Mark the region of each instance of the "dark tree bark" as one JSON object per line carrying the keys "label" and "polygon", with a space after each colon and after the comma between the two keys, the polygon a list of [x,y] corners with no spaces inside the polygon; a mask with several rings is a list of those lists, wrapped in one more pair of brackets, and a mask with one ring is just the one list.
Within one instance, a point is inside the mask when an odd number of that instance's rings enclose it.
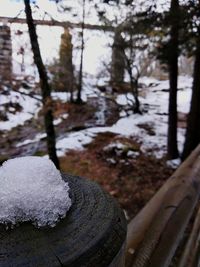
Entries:
{"label": "dark tree bark", "polygon": [[193,77],[192,96],[190,110],[188,117],[187,125],[186,136],[182,158],[184,160],[200,142],[200,28],[198,33],[199,35],[198,39],[195,56],[194,71]]}
{"label": "dark tree bark", "polygon": [[84,42],[84,38],[85,22],[85,0],[83,0],[83,10],[82,17],[81,34],[81,52],[80,63],[79,76],[78,87],[76,103],[79,104],[83,103],[82,102],[81,94],[82,90],[83,78],[83,58],[84,46],[85,46]]}
{"label": "dark tree bark", "polygon": [[47,142],[48,152],[50,159],[54,162],[55,166],[59,169],[59,163],[58,158],[56,153],[56,149],[55,132],[53,122],[52,105],[51,92],[45,67],[43,63],[38,42],[38,39],[32,15],[32,12],[30,4],[30,0],[24,0],[26,17],[29,33],[32,49],[33,51],[34,61],[37,67],[39,73],[42,96],[44,115],[44,120],[45,128],[47,136]]}
{"label": "dark tree bark", "polygon": [[178,69],[178,57],[179,51],[178,53],[179,39],[179,1],[177,0],[171,0],[171,6],[170,10],[171,16],[171,29],[169,47],[169,56],[168,54],[169,59],[168,63],[169,67],[169,81],[170,85],[169,102],[168,112],[169,110],[168,125],[168,139],[167,146],[168,158],[173,159],[177,158],[179,156],[177,144],[177,91]]}

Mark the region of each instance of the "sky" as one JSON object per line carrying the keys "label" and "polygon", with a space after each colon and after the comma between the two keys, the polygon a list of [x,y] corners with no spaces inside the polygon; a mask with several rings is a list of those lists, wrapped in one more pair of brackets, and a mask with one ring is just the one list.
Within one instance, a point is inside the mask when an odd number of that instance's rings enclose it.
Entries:
{"label": "sky", "polygon": [[[69,7],[72,7],[72,10],[64,12],[59,12],[56,4],[55,1],[43,0],[36,0],[36,4],[39,8],[39,9],[35,7],[35,5],[32,6],[33,14],[34,18],[37,19],[51,19],[52,16],[54,19],[62,21],[62,20],[74,22],[78,22],[81,20],[82,12],[82,1],[80,0],[68,0],[64,3]],[[3,2],[0,9],[0,16],[12,17],[16,17],[16,16],[24,18],[25,16],[24,9],[24,5],[22,0],[17,1],[15,0],[0,0],[1,1]],[[86,23],[97,24],[99,21],[99,19],[96,12],[94,8],[90,8],[93,6],[92,2],[88,2],[86,6]],[[108,16],[112,17],[113,9],[111,14],[110,12]]]}
{"label": "sky", "polygon": [[[41,15],[42,13],[42,17],[46,11],[47,14],[53,15],[54,19],[63,19],[72,21],[77,20],[77,17],[73,16],[72,12],[65,12],[65,14],[62,14],[57,11],[57,6],[55,1],[45,0],[36,0],[36,3],[40,10],[41,11],[34,14],[34,18],[42,18]],[[25,16],[23,11],[24,9],[24,5],[22,0],[0,0],[1,4],[0,12],[0,16],[4,16],[13,17],[18,16],[20,12],[20,18]],[[86,3],[87,9],[86,7],[87,12],[86,17],[88,23],[97,23],[99,20],[97,16],[95,10],[93,13],[92,5],[94,5],[95,1],[91,1],[93,2]],[[98,2],[98,7],[103,10],[107,12],[109,19],[114,19],[116,14],[119,14],[119,9],[116,7],[102,4],[102,6]],[[78,0],[68,0],[64,1],[68,6],[73,7],[77,11],[78,8],[80,15],[81,13],[81,5],[82,1]],[[163,5],[169,6],[169,0],[156,0],[157,10],[161,11],[163,9]],[[141,9],[143,0],[137,0],[133,3],[137,2],[139,9]],[[120,10],[120,15],[122,17],[128,11],[124,8]],[[153,1],[145,1],[150,3]],[[44,18],[48,19],[48,15]],[[39,13],[40,13],[40,17],[39,17]]]}
{"label": "sky", "polygon": [[[20,17],[24,17],[24,11],[23,13],[24,7],[23,1],[7,0],[2,0],[0,1],[4,3],[2,4],[1,5],[0,12],[0,16],[16,17],[21,11],[23,12],[20,14]],[[44,0],[37,0],[37,5],[41,8],[39,9],[44,10],[47,12],[51,14],[55,13],[56,7],[56,6],[54,1]]]}
{"label": "sky", "polygon": [[[33,7],[33,11],[35,10],[34,14],[34,18],[43,18],[43,17],[46,12],[45,19],[49,19],[48,14],[54,18],[55,19],[61,20],[63,19],[72,21],[77,20],[77,17],[73,16],[73,10],[69,12],[66,12],[63,14],[59,12],[58,11],[55,1],[43,0],[37,0],[35,4],[39,7],[39,11]],[[24,11],[24,5],[22,0],[17,1],[15,0],[0,0],[4,3],[1,5],[0,12],[0,16],[14,17],[19,15],[20,12],[20,17],[25,17]],[[73,7],[76,11],[76,13],[78,9],[81,16],[81,4],[82,2],[78,0],[74,1],[75,0],[67,0],[66,2],[69,7]],[[89,14],[87,14],[87,18],[91,18],[96,22],[94,18],[94,14],[91,14],[91,1],[87,7],[87,9]]]}

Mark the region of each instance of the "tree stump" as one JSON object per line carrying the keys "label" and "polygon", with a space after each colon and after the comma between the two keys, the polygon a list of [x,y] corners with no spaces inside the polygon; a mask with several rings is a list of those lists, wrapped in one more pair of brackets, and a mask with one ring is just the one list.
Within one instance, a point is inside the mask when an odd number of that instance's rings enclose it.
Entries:
{"label": "tree stump", "polygon": [[5,226],[0,225],[0,266],[3,267],[58,267],[62,266],[71,267],[123,267],[124,262],[123,259],[126,234],[126,221],[123,212],[118,206],[115,200],[105,192],[94,182],[89,181],[83,178],[67,175],[63,175],[64,180],[68,181],[70,188],[70,196],[72,200],[72,206],[65,218],[60,221],[54,228],[43,228],[37,229],[30,223],[23,223],[13,229],[5,230]]}

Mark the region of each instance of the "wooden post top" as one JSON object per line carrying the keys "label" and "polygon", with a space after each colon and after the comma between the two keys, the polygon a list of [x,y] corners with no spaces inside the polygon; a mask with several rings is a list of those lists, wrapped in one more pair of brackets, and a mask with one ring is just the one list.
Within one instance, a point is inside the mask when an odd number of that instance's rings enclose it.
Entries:
{"label": "wooden post top", "polygon": [[72,206],[65,218],[60,221],[54,228],[43,228],[37,229],[30,223],[23,223],[13,229],[5,230],[5,225],[0,225],[0,267],[20,266],[33,267],[45,267],[49,266],[54,267],[64,266],[71,267],[105,267],[112,266],[113,259],[118,255],[124,243],[126,236],[126,222],[124,214],[117,204],[115,200],[105,192],[95,183],[82,178],[67,175],[63,175],[64,180],[68,181],[70,188],[70,196],[72,200]]}

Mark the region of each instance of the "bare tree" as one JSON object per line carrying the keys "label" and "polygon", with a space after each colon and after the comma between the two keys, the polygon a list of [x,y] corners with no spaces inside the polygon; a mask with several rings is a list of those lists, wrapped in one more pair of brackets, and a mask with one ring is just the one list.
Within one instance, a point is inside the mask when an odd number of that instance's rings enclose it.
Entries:
{"label": "bare tree", "polygon": [[47,136],[47,142],[48,152],[50,159],[54,162],[55,166],[59,169],[59,163],[58,158],[56,152],[56,147],[55,132],[53,123],[52,102],[50,84],[49,86],[48,79],[46,69],[43,63],[42,59],[38,42],[38,39],[34,22],[32,14],[32,12],[30,4],[30,0],[24,0],[26,17],[29,33],[32,49],[33,51],[34,61],[37,67],[39,74],[42,97],[44,116],[44,120],[45,128]]}
{"label": "bare tree", "polygon": [[139,65],[138,67],[135,61],[136,55],[136,53],[138,53],[137,49],[135,48],[133,44],[135,41],[133,38],[132,32],[130,32],[129,35],[129,40],[127,44],[128,44],[124,51],[124,56],[126,65],[126,69],[128,73],[129,77],[131,91],[134,99],[133,112],[141,114],[139,98],[138,89],[138,81],[140,76]]}
{"label": "bare tree", "polygon": [[85,43],[84,42],[84,38],[85,22],[85,0],[83,0],[82,7],[82,16],[81,33],[81,53],[80,62],[79,75],[78,84],[77,97],[76,101],[78,104],[82,103],[81,92],[82,92],[83,80],[83,56]]}

